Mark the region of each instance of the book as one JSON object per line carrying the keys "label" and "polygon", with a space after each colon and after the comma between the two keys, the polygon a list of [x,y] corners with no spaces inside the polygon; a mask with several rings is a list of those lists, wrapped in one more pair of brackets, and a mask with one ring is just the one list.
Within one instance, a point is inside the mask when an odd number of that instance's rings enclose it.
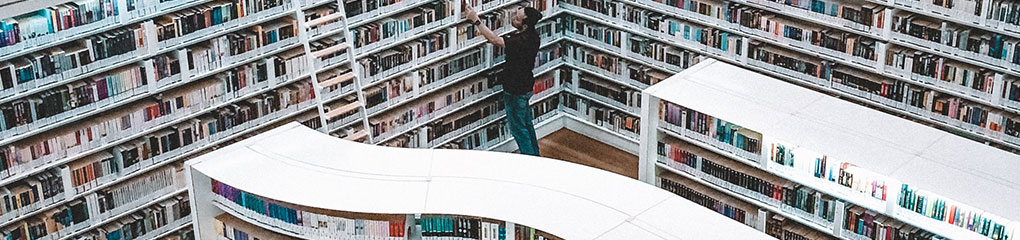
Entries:
{"label": "book", "polygon": [[[659,106],[659,120],[663,121],[668,124],[700,134],[711,138],[719,142],[736,147],[741,150],[757,155],[762,152],[762,135],[757,132],[712,116],[665,101],[660,101]],[[756,162],[759,159],[747,159]]]}
{"label": "book", "polygon": [[628,137],[635,138],[640,134],[640,118],[632,115],[632,113],[616,110],[616,109],[588,99],[569,93],[560,93],[561,104],[568,109],[567,113],[573,114],[596,125],[621,134]]}
{"label": "book", "polygon": [[64,31],[85,26],[93,27],[92,23],[102,22],[120,14],[116,6],[116,1],[110,0],[77,0],[48,7],[32,12],[16,16],[0,19],[0,48],[11,46],[37,38]]}
{"label": "book", "polygon": [[387,39],[391,39],[406,32],[413,31],[443,20],[453,15],[453,1],[443,0],[438,0],[405,11],[372,23],[368,23],[351,30],[351,37],[354,47],[359,48]]}
{"label": "book", "polygon": [[748,211],[756,208],[748,204],[724,195],[714,190],[696,183],[691,180],[680,177],[672,176],[660,176],[658,179],[659,187],[702,206],[717,212],[729,218],[746,225],[752,226],[753,219],[752,215]]}
{"label": "book", "polygon": [[310,208],[263,197],[238,189],[214,179],[210,179],[212,192],[218,196],[214,201],[220,204],[231,205],[249,211],[260,219],[274,219],[293,225],[287,228],[298,228],[322,232],[323,237],[331,236],[360,235],[385,238],[390,237],[397,237],[402,238],[406,235],[405,228],[404,215],[382,216],[378,218],[388,218],[388,220],[364,219],[340,216],[338,211]]}

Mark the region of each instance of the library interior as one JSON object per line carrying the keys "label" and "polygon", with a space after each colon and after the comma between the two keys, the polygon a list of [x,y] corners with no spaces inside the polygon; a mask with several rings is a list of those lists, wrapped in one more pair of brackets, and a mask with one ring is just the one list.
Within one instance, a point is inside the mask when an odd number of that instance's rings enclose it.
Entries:
{"label": "library interior", "polygon": [[0,240],[198,240],[317,239],[395,240],[734,239],[829,240],[1020,240],[1020,0],[0,0]]}

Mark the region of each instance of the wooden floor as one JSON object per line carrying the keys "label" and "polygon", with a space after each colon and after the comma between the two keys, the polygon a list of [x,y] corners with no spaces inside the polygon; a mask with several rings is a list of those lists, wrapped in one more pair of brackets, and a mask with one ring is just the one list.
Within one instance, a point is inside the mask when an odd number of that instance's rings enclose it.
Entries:
{"label": "wooden floor", "polygon": [[558,159],[602,169],[636,179],[638,175],[638,157],[629,153],[580,134],[574,132],[564,128],[553,133],[539,140],[540,156]]}

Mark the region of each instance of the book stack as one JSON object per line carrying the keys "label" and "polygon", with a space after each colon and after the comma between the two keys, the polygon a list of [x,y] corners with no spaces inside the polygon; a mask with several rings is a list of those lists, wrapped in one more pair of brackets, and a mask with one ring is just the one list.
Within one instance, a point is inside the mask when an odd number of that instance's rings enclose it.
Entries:
{"label": "book stack", "polygon": [[468,69],[472,69],[483,64],[484,60],[482,59],[483,53],[482,49],[464,51],[461,55],[456,56],[451,59],[420,68],[417,71],[419,82],[418,84],[419,88],[428,89],[433,89],[430,87],[425,86],[434,86],[433,83],[440,82],[444,82],[449,77],[457,74],[463,72]]}
{"label": "book stack", "polygon": [[213,228],[217,235],[225,239],[235,240],[256,239],[278,239],[287,240],[298,239],[277,233],[251,224],[229,214],[225,213],[217,216],[213,219]]}
{"label": "book stack", "polygon": [[898,201],[898,205],[905,210],[915,212],[929,218],[957,226],[993,239],[1004,239],[1008,236],[1007,227],[1008,220],[945,198],[933,193],[918,189],[907,184],[903,184],[900,193]]}
{"label": "book stack", "polygon": [[831,74],[833,63],[828,61],[810,61],[812,58],[802,56],[798,54],[794,54],[787,50],[778,48],[766,43],[754,43],[749,46],[749,50],[748,57],[761,62],[790,70],[813,77],[823,79],[829,79]]}
{"label": "book stack", "polygon": [[613,104],[617,104],[635,109],[639,109],[641,100],[640,97],[640,91],[630,89],[629,87],[589,77],[581,77],[578,81],[578,86],[580,89],[605,98],[614,101]]}
{"label": "book stack", "polygon": [[826,239],[833,239],[833,238],[820,231],[805,226],[775,213],[768,213],[765,225],[765,232],[770,235],[778,239],[791,240],[803,240]]}
{"label": "book stack", "polygon": [[562,105],[567,108],[569,112],[592,124],[623,135],[636,138],[640,132],[640,118],[633,116],[631,112],[618,110],[615,108],[581,97],[568,93],[561,93]]}
{"label": "book stack", "polygon": [[393,17],[386,18],[376,22],[366,24],[351,30],[351,37],[354,47],[359,48],[369,46],[370,44],[389,39],[393,39],[397,36],[403,33],[412,31],[416,32],[428,25],[434,25],[430,23],[438,22],[452,15],[453,10],[452,1],[442,0],[438,0],[413,9],[408,10]]}
{"label": "book stack", "polygon": [[505,236],[506,226],[499,222],[478,218],[455,216],[429,215],[424,215],[418,220],[422,230],[422,240],[429,240],[452,239],[468,239],[491,240],[505,240]]}
{"label": "book stack", "polygon": [[233,0],[229,1],[205,3],[169,14],[158,17],[153,20],[156,26],[157,38],[160,42],[188,35],[204,29],[208,29],[222,24],[267,10],[290,5],[290,3],[283,0]]}
{"label": "book stack", "polygon": [[845,210],[844,229],[844,233],[851,236],[855,235],[877,240],[910,239],[942,239],[939,236],[924,230],[901,222],[889,217],[858,206],[848,206]]}
{"label": "book stack", "polygon": [[620,74],[624,65],[624,61],[618,56],[602,52],[602,51],[582,46],[567,45],[567,50],[577,63],[592,66],[606,71],[613,74]]}
{"label": "book stack", "polygon": [[355,237],[363,237],[385,239],[405,239],[405,229],[403,221],[394,221],[354,219],[331,215],[331,211],[304,207],[286,203],[249,193],[211,178],[212,191],[219,197],[213,200],[221,204],[232,205],[266,219],[249,219],[252,221],[274,219],[286,224],[295,225],[289,227],[279,226],[286,229],[299,229],[297,234],[313,237],[332,238]]}
{"label": "book stack", "polygon": [[0,19],[0,49],[11,46],[37,38],[102,21],[106,19],[110,19],[120,14],[116,6],[116,0],[80,0],[56,5],[18,16]]}
{"label": "book stack", "polygon": [[758,199],[757,205],[771,206],[779,208],[787,214],[792,214],[800,216],[811,216],[803,218],[814,224],[830,226],[835,217],[836,199],[830,196],[808,187],[799,185],[756,168],[729,159],[710,152],[707,150],[669,138],[669,143],[657,142],[658,162],[677,170],[688,173],[691,178],[700,178],[709,184],[715,184],[722,188],[729,188],[731,195],[743,195],[750,199]]}
{"label": "book stack", "polygon": [[130,214],[82,235],[79,237],[97,239],[141,239],[153,236],[162,232],[156,231],[167,226],[171,226],[176,221],[186,218],[190,218],[191,211],[188,198],[184,195],[178,195],[143,209],[138,210]]}
{"label": "book stack", "polygon": [[688,108],[665,101],[661,101],[659,105],[659,113],[660,119],[666,123],[712,138],[719,142],[733,146],[739,149],[756,155],[761,152],[761,143],[762,135],[757,132]]}
{"label": "book stack", "polygon": [[713,190],[698,184],[690,180],[672,176],[659,177],[659,185],[662,189],[666,190],[693,202],[717,212],[736,221],[753,227],[755,215],[751,215],[747,211],[755,208],[746,203],[740,202],[730,197],[721,194]]}

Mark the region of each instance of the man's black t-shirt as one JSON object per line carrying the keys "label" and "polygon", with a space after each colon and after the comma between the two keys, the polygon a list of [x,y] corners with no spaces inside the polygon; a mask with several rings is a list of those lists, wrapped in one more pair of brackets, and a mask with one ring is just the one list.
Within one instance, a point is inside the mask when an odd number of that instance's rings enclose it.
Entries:
{"label": "man's black t-shirt", "polygon": [[506,57],[501,77],[504,91],[517,95],[523,94],[532,91],[534,83],[534,75],[533,71],[536,57],[540,43],[540,39],[536,31],[529,29],[523,32],[512,34],[509,36],[503,37],[505,48]]}

